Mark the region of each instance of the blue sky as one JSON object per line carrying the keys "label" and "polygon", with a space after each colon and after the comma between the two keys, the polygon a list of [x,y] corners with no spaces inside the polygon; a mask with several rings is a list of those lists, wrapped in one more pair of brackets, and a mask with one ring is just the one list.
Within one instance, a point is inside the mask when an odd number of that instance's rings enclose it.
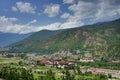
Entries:
{"label": "blue sky", "polygon": [[55,30],[61,29],[72,28],[81,26],[89,24],[93,24],[99,22],[109,21],[114,20],[120,18],[120,0],[0,0],[0,31],[2,32],[11,33],[15,33],[24,34],[26,33],[39,31],[44,29]]}

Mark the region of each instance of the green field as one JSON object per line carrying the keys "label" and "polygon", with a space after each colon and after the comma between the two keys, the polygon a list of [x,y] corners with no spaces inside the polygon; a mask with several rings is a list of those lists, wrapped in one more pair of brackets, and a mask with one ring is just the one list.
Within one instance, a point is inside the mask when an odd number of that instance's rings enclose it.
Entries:
{"label": "green field", "polygon": [[22,61],[24,60],[18,57],[13,57],[15,58],[0,58],[0,64],[13,63],[19,63],[17,62]]}

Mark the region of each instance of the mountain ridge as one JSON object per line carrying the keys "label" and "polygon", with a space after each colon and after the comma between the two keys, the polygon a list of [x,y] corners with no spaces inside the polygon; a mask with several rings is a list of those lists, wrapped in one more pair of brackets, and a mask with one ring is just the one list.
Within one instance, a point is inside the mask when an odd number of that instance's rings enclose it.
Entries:
{"label": "mountain ridge", "polygon": [[[28,38],[24,39],[21,41],[20,42],[17,42],[10,45],[8,47],[12,45],[13,47],[14,45],[24,45],[24,44],[29,44],[29,43],[32,43],[36,41],[40,41],[48,38],[61,32],[62,30],[56,30],[56,31],[52,31],[52,30],[42,30],[35,33],[34,33],[31,35]],[[23,41],[23,42],[22,41]],[[22,42],[22,43],[21,43]]]}
{"label": "mountain ridge", "polygon": [[24,34],[10,33],[8,33],[0,32],[0,47],[4,47],[13,43],[21,40],[26,38],[32,34],[33,33]]}
{"label": "mountain ridge", "polygon": [[[74,28],[72,29],[68,29],[60,32],[60,33],[50,37],[47,39],[39,41],[37,41],[33,43],[28,45],[29,44],[24,44],[24,46],[16,46],[18,45],[11,46],[18,48],[17,51],[26,52],[36,52],[42,54],[51,54],[57,52],[59,52],[61,50],[69,50],[73,53],[76,53],[76,50],[79,50],[80,52],[80,54],[85,54],[84,50],[85,51],[93,55],[94,56],[105,57],[109,56],[115,58],[119,58],[120,56],[120,47],[119,49],[120,43],[120,19],[117,20],[108,22],[108,23],[99,24],[89,25],[81,27]],[[92,51],[89,51],[90,50]]]}

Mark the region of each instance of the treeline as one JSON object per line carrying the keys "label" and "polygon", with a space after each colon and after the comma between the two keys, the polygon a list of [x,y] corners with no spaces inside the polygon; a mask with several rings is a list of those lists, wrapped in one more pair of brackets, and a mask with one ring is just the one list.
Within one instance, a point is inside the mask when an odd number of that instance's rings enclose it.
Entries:
{"label": "treeline", "polygon": [[[34,74],[31,69],[22,68],[18,68],[9,66],[5,66],[5,67],[0,68],[0,78],[6,80],[108,80],[108,77],[107,76],[102,74],[94,75],[90,72],[87,72],[83,74],[80,69],[81,68],[77,67],[73,68],[74,69],[67,68],[59,73],[56,74],[56,73],[51,70],[46,71],[42,72],[39,72],[38,75],[40,75],[36,78],[32,75]],[[60,74],[62,75],[57,75]],[[72,70],[72,73],[71,71]]]}
{"label": "treeline", "polygon": [[78,64],[82,66],[86,66],[98,68],[102,68],[116,70],[120,70],[120,63],[116,63],[106,62],[100,61],[102,62],[95,62],[91,63],[79,62]]}
{"label": "treeline", "polygon": [[6,67],[2,67],[0,70],[0,78],[7,80],[34,80],[33,73],[32,75],[32,70],[28,70],[25,68],[19,68],[8,66],[4,66]]}

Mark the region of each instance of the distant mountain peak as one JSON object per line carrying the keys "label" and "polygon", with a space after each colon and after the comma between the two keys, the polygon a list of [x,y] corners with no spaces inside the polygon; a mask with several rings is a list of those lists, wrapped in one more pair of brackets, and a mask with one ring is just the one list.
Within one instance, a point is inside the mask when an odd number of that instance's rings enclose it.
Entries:
{"label": "distant mountain peak", "polygon": [[8,33],[0,32],[0,47],[4,47],[11,44],[12,43],[19,41],[25,38],[26,38],[31,35],[31,33],[27,34],[20,34],[12,33]]}

